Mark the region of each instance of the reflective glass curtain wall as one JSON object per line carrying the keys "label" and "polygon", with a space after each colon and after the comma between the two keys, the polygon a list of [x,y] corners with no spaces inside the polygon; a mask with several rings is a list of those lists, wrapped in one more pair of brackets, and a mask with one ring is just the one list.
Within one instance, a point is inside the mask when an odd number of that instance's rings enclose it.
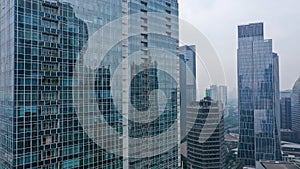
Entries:
{"label": "reflective glass curtain wall", "polygon": [[292,130],[298,132],[296,133],[300,133],[300,78],[298,78],[293,87],[291,101],[291,120],[292,118],[291,123],[292,121],[291,126]]}
{"label": "reflective glass curtain wall", "polygon": [[[143,158],[129,158],[129,168],[177,168],[179,161],[178,155],[179,151],[178,139],[180,139],[178,135],[179,90],[177,82],[179,78],[178,37],[178,4],[177,0],[165,0],[161,1],[153,0],[128,0],[128,15],[139,16],[133,19],[129,18],[128,41],[129,75],[131,82],[131,86],[130,97],[133,108],[128,110],[130,118],[138,118],[134,115],[143,111],[149,111],[152,117],[159,113],[159,104],[165,101],[159,98],[159,93],[154,93],[154,103],[152,103],[154,108],[148,107],[149,92],[154,92],[158,90],[162,91],[166,97],[166,107],[159,117],[148,123],[143,123],[129,121],[129,137],[138,138],[149,138],[149,142],[145,141],[143,146],[139,146],[129,142],[129,157],[139,156]],[[170,145],[174,145],[170,150],[165,150]],[[158,138],[159,141],[155,143],[154,138]],[[140,120],[144,120],[150,117],[144,117]],[[137,35],[136,32],[142,32]],[[146,157],[143,155],[150,154]]]}
{"label": "reflective glass curtain wall", "polygon": [[181,128],[181,140],[185,140],[186,132],[186,110],[189,103],[196,101],[196,47],[193,45],[189,46],[182,46],[179,48],[180,66],[180,102],[181,122],[180,120]]}
{"label": "reflective glass curtain wall", "polygon": [[291,129],[292,124],[291,119],[292,121],[291,114],[291,92],[289,91],[283,91],[285,92],[281,92],[280,101],[280,128],[283,129]]}
{"label": "reflective glass curtain wall", "polygon": [[[178,37],[178,21],[167,17],[157,19],[164,20],[165,24],[149,23],[144,19],[144,25],[130,25],[133,33],[136,26],[145,30],[139,37],[129,37],[128,47],[124,46],[121,23],[110,32],[112,36],[100,36],[102,43],[96,47],[103,48],[106,42],[115,41],[119,42],[111,48],[99,64],[97,71],[81,64],[93,60],[86,51],[89,47],[88,40],[95,35],[97,31],[112,21],[128,14],[139,13],[156,12],[178,16],[178,3],[174,0],[159,1],[151,0],[140,1],[112,0],[87,0],[83,1],[79,0],[1,0],[0,6],[1,10],[1,40],[0,103],[1,129],[0,138],[0,168],[124,168],[146,168],[176,168],[178,164],[178,125],[158,144],[163,147],[169,144],[176,145],[172,149],[144,158],[138,159],[134,158],[129,160],[129,166],[124,163],[122,151],[127,148],[132,154],[139,153],[131,144],[110,139],[111,131],[103,130],[101,135],[93,135],[86,130],[98,123],[101,116],[115,129],[122,134],[124,120],[114,105],[123,105],[120,101],[112,99],[112,86],[111,82],[117,66],[121,63],[123,56],[139,51],[143,52],[146,57],[148,49],[158,48],[177,56],[178,44],[178,38],[172,38],[171,34]],[[134,85],[139,87],[138,91],[134,90],[130,93],[139,93],[141,89],[153,90],[159,86],[167,93],[168,103],[167,109],[160,120],[141,129],[139,125],[129,125],[129,133],[133,136],[145,136],[150,137],[154,134],[164,132],[176,120],[178,113],[178,85],[162,72],[155,69],[146,69],[145,73],[140,75],[149,77],[146,82],[137,77]],[[133,66],[129,68],[135,73],[139,72],[140,68],[155,67],[155,63],[150,61],[137,66]],[[178,57],[172,59],[172,64],[164,65],[175,74],[178,74]],[[161,31],[160,35],[147,33],[150,29],[151,25],[158,26]],[[145,144],[142,152],[151,152],[152,145]],[[112,148],[122,154],[115,154],[106,148]],[[87,84],[91,85],[94,93],[89,92]],[[114,93],[122,96],[122,90],[118,90]],[[83,119],[78,118],[80,113],[86,114]],[[93,108],[94,104],[98,106],[98,111]],[[128,54],[124,51],[124,47],[128,49]],[[142,103],[136,106],[143,107]],[[97,144],[100,139],[102,144]]]}
{"label": "reflective glass curtain wall", "polygon": [[15,2],[10,0],[1,0],[0,3],[0,155],[0,168],[10,168],[14,165],[13,160],[15,152],[15,135],[14,131],[17,129],[14,126],[15,117],[14,106],[14,72],[15,74],[14,65],[14,53],[15,49],[14,46],[15,40],[14,36],[15,36],[14,28],[15,24],[14,19],[15,19],[14,12],[14,6]]}
{"label": "reflective glass curtain wall", "polygon": [[[72,94],[74,68],[86,46],[88,38],[98,29],[108,22],[121,16],[121,1],[93,1],[81,4],[77,1],[65,1],[43,0],[1,0],[1,4],[1,83],[1,147],[0,168],[122,168],[122,158],[108,152],[98,145],[86,134],[78,120]],[[105,9],[99,10],[103,5]]]}
{"label": "reflective glass curtain wall", "polygon": [[272,40],[264,40],[263,23],[257,23],[255,24],[244,25],[238,27],[238,68],[239,116],[239,120],[240,134],[238,150],[238,157],[243,161],[245,166],[255,166],[255,161],[262,160],[281,160],[279,133],[280,122],[279,115],[279,90],[278,55],[272,52]]}

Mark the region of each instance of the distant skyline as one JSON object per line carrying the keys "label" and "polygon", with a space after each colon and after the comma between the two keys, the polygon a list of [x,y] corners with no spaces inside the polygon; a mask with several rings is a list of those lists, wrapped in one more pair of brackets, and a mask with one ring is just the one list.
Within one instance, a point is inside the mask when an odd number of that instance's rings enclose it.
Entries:
{"label": "distant skyline", "polygon": [[299,66],[300,60],[300,50],[299,46],[300,42],[300,13],[299,8],[300,0],[278,1],[267,0],[263,1],[259,0],[246,1],[226,0],[203,0],[199,1],[193,0],[179,0],[179,14],[180,18],[190,22],[206,36],[212,44],[217,52],[225,70],[226,78],[229,89],[236,88],[237,84],[237,39],[237,26],[250,23],[259,22],[264,22],[265,28],[265,39],[273,39],[273,51],[279,54],[280,72],[280,90],[291,89],[297,79],[300,75],[300,70]]}

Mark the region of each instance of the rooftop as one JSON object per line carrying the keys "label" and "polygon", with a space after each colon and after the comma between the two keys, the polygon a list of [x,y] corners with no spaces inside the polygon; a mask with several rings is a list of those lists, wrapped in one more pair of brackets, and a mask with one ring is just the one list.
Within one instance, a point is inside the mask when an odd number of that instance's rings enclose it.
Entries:
{"label": "rooftop", "polygon": [[274,161],[272,162],[260,162],[260,163],[262,166],[263,167],[266,169],[298,169],[300,168],[295,165],[291,163],[283,162],[278,162]]}
{"label": "rooftop", "polygon": [[225,134],[225,136],[224,137],[226,138],[224,138],[226,142],[227,141],[238,142],[238,135],[237,134],[233,134],[229,133],[231,134]]}
{"label": "rooftop", "polygon": [[300,76],[297,81],[295,83],[293,88],[293,92],[297,92],[296,91],[300,92]]}
{"label": "rooftop", "polygon": [[300,149],[300,144],[290,142],[282,141],[281,142],[281,147],[285,147],[288,148],[286,147],[291,148],[295,148]]}

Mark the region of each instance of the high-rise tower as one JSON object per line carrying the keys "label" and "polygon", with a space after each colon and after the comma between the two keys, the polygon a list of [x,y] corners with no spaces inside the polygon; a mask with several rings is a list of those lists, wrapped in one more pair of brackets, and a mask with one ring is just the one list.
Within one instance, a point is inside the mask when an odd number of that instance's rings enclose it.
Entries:
{"label": "high-rise tower", "polygon": [[192,46],[182,46],[179,48],[180,68],[180,112],[181,112],[180,116],[181,120],[180,119],[181,129],[181,140],[184,141],[186,134],[186,113],[187,105],[192,102],[196,101],[196,53],[196,49],[195,45],[190,45]]}
{"label": "high-rise tower", "polygon": [[227,86],[223,85],[217,86],[219,85],[211,85],[209,89],[206,89],[206,95],[210,96],[212,99],[217,101],[217,100],[221,102],[224,106],[225,108],[227,104],[227,96],[228,98],[227,90]]}
{"label": "high-rise tower", "polygon": [[292,91],[291,90],[288,90],[280,92],[280,125],[281,129],[291,129],[292,124],[291,119],[292,121],[291,114],[291,95]]}
{"label": "high-rise tower", "polygon": [[240,133],[238,149],[238,158],[243,161],[245,166],[255,166],[255,161],[262,160],[281,160],[279,127],[280,129],[279,107],[279,78],[278,55],[273,53],[272,44],[272,40],[268,40],[264,39],[263,23],[254,23],[256,24],[243,25],[238,27],[238,91],[239,121]]}
{"label": "high-rise tower", "polygon": [[[179,89],[176,80],[179,75],[178,40],[178,4],[176,0],[157,1],[153,0],[124,0],[120,1],[102,0],[28,0],[0,0],[0,125],[0,168],[153,168],[176,168],[178,164],[178,136],[178,121]],[[126,118],[137,115],[141,111],[160,115],[159,117],[147,123]],[[168,62],[159,62],[166,65],[157,64],[151,59],[158,55],[163,58],[167,56],[154,53],[153,47],[175,57],[168,58]],[[147,140],[137,147],[129,138],[133,140]],[[159,104],[166,103],[163,112],[158,114]],[[134,20],[127,15],[139,14],[140,18]],[[123,70],[121,76],[117,72],[119,67]],[[117,42],[109,48],[105,47],[112,42]],[[97,49],[97,53],[89,53],[91,49]],[[138,52],[137,59],[129,59]],[[156,12],[161,14],[152,16],[150,12]],[[112,22],[115,27],[106,28]],[[162,66],[165,71],[159,70]],[[132,65],[138,65],[135,69]],[[115,98],[121,96],[120,100]],[[174,74],[168,76],[170,72]]]}
{"label": "high-rise tower", "polygon": [[292,109],[291,107],[292,112],[291,116],[292,120],[292,130],[300,134],[300,78],[298,78],[298,79],[295,83],[292,90],[291,105]]}
{"label": "high-rise tower", "polygon": [[[84,130],[78,119],[76,105],[73,100],[75,66],[86,47],[89,37],[98,29],[109,22],[122,16],[121,7],[121,2],[95,1],[79,5],[78,1],[30,0],[0,0],[1,8],[1,67],[7,64],[7,69],[2,69],[0,75],[3,82],[8,81],[1,84],[1,125],[0,168],[81,168],[102,168],[111,167],[118,168],[122,167],[122,157],[116,155],[97,145]],[[107,3],[113,6],[117,12],[111,15],[112,7],[107,10],[99,10],[103,3]],[[85,13],[78,14],[81,9],[86,9]],[[108,136],[103,134],[103,138]]]}
{"label": "high-rise tower", "polygon": [[224,108],[222,102],[213,100],[209,97],[206,97],[199,102],[193,102],[187,106],[187,124],[193,126],[188,126],[190,130],[187,136],[187,164],[188,168],[199,169],[207,168],[214,169],[220,169],[224,168],[225,164],[225,156],[224,133]]}

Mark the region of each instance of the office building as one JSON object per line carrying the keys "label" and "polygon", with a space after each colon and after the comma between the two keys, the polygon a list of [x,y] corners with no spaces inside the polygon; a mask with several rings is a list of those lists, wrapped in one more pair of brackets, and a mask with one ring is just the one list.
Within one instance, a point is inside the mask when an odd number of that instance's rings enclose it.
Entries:
{"label": "office building", "polygon": [[280,98],[291,98],[292,90],[283,90],[285,91],[281,91],[280,94]]}
{"label": "office building", "polygon": [[233,100],[235,100],[236,99],[237,101],[237,88],[233,87],[235,88],[231,88],[229,91],[229,98]]}
{"label": "office building", "polygon": [[260,169],[299,169],[299,167],[293,163],[286,162],[280,161],[260,161],[262,162],[257,162],[257,167],[255,168]]}
{"label": "office building", "polygon": [[196,47],[193,45],[189,46],[182,46],[179,48],[180,68],[180,113],[181,141],[185,142],[186,134],[186,109],[188,104],[192,102],[196,101]]}
{"label": "office building", "polygon": [[295,143],[293,142],[281,141],[281,145],[283,154],[283,160],[286,161],[291,162],[295,164],[300,165],[300,144]]}
{"label": "office building", "polygon": [[280,94],[280,124],[281,129],[291,129],[291,111],[291,91],[289,90],[285,91],[282,91]]}
{"label": "office building", "polygon": [[188,168],[199,169],[207,168],[212,169],[221,169],[225,167],[225,154],[224,133],[223,104],[218,101],[213,101],[210,97],[206,97],[199,102],[194,102],[188,106],[187,111],[187,125],[193,125],[188,127],[192,128],[191,129],[187,136],[187,164]]}
{"label": "office building", "polygon": [[290,129],[281,129],[281,140],[284,141],[292,142],[296,143],[300,143],[300,138],[299,140],[300,136],[299,138],[299,133],[297,133],[297,132]]}
{"label": "office building", "polygon": [[[178,164],[178,127],[176,119],[178,114],[178,89],[174,82],[169,84],[170,77],[163,80],[161,74],[157,75],[158,79],[155,78],[155,69],[150,75],[150,86],[139,83],[138,87],[142,90],[155,90],[158,85],[169,86],[163,89],[168,99],[166,109],[157,121],[142,126],[121,116],[129,112],[126,99],[120,101],[113,98],[113,92],[125,97],[122,92],[128,95],[128,90],[114,90],[112,82],[118,66],[124,58],[137,51],[141,51],[147,56],[147,49],[158,47],[176,55],[178,46],[178,39],[169,37],[177,37],[178,31],[178,20],[171,20],[171,16],[178,16],[178,5],[176,0],[155,1],[151,0],[143,1],[127,0],[120,1],[100,0],[88,0],[83,3],[79,0],[0,0],[0,7],[0,105],[0,168],[124,168],[176,168]],[[138,12],[144,13],[146,17],[140,18],[145,24],[141,25],[135,25],[123,18],[120,25],[111,30],[112,34],[105,35],[105,42],[117,41],[100,63],[95,63],[96,69],[90,65],[91,59],[86,51],[91,47],[89,42],[99,29],[116,19]],[[167,147],[166,144],[173,144],[173,148],[168,150],[162,149],[151,154],[154,145],[144,142],[142,151],[149,154],[145,158],[141,153],[130,158],[136,151],[129,141],[129,137],[137,138],[141,137],[145,138],[162,133],[169,127],[171,123],[176,125],[167,138],[158,137],[162,141],[155,144]],[[161,34],[150,34],[151,26],[158,24],[147,18],[147,11],[167,14],[162,18],[157,19],[164,20],[163,29],[159,29]],[[143,33],[136,36],[120,42],[123,37],[130,36],[133,27],[139,27],[144,29]],[[131,90],[132,102],[139,107],[148,106],[143,103],[144,97],[133,97],[135,90]],[[96,133],[90,132],[91,128],[102,126],[101,120],[107,122],[111,127]],[[173,64],[174,77],[179,77],[178,64]],[[120,133],[121,137],[113,137],[110,128]],[[122,85],[124,81],[120,77],[118,84]],[[175,63],[179,62],[178,56],[172,61]],[[99,44],[99,49],[103,49],[104,43]],[[125,70],[127,77],[132,75]],[[127,65],[126,70],[133,70]],[[121,105],[121,110],[116,106]],[[147,128],[152,128],[149,133]],[[149,94],[149,92],[137,94]],[[100,42],[102,37],[98,37]]]}
{"label": "office building", "polygon": [[185,69],[186,75],[185,74],[186,92],[187,96],[189,96],[189,100],[191,101],[195,101],[196,99],[196,47],[195,45],[191,45],[189,46],[182,46],[179,48],[180,62],[180,68],[184,73],[184,69]]}
{"label": "office building", "polygon": [[[129,168],[177,168],[180,163],[179,152],[180,154],[179,145],[180,136],[178,132],[180,129],[178,116],[179,110],[179,90],[177,82],[179,82],[178,31],[178,5],[177,0],[166,0],[162,1],[152,0],[131,0],[128,4],[128,15],[138,15],[138,17],[129,18],[128,39],[129,74],[128,79],[131,79],[130,86],[130,100],[132,105],[128,109],[128,113],[129,119],[128,126],[129,139],[129,146],[128,150],[129,164]],[[138,137],[143,142],[137,143],[133,141]],[[140,115],[141,112],[148,112],[145,116]],[[152,14],[159,11],[160,15]]]}
{"label": "office building", "polygon": [[255,167],[255,161],[266,160],[281,160],[280,139],[280,123],[279,78],[278,55],[272,51],[272,39],[264,39],[264,32],[263,23],[256,23],[252,24],[238,26],[238,48],[237,52],[238,58],[238,91],[239,123],[240,133],[238,149],[238,158],[243,162],[245,166],[251,167]]}
{"label": "office building", "polygon": [[219,87],[219,99],[224,105],[225,107],[227,105],[228,93],[227,86],[221,85]]}
{"label": "office building", "polygon": [[295,83],[292,90],[291,104],[292,108],[292,116],[291,114],[292,122],[292,130],[300,134],[300,78],[298,78],[298,79]]}
{"label": "office building", "polygon": [[210,96],[211,98],[215,100],[219,100],[219,87],[216,85],[211,85],[209,89],[206,89],[206,95]]}
{"label": "office building", "polygon": [[213,100],[217,100],[223,103],[224,107],[227,105],[228,94],[227,91],[227,86],[221,85],[220,86],[216,85],[211,85],[210,88],[206,89],[206,95],[209,95]]}
{"label": "office building", "polygon": [[[92,33],[108,22],[122,16],[121,9],[121,2],[110,2],[119,12],[112,16],[109,10],[99,12],[98,8],[105,2],[99,2],[92,5],[84,4],[76,7],[76,0],[69,4],[67,1],[29,0],[8,1],[2,0],[1,5],[1,67],[7,64],[7,69],[1,69],[1,81],[8,81],[1,84],[1,127],[0,168],[104,168],[111,167],[122,168],[122,158],[106,151],[92,140],[84,130],[77,117],[77,110],[73,103],[73,76],[75,72],[74,68]],[[93,17],[83,17],[77,14],[78,8],[90,10],[85,14]],[[104,18],[102,23],[94,21],[96,16]]]}

